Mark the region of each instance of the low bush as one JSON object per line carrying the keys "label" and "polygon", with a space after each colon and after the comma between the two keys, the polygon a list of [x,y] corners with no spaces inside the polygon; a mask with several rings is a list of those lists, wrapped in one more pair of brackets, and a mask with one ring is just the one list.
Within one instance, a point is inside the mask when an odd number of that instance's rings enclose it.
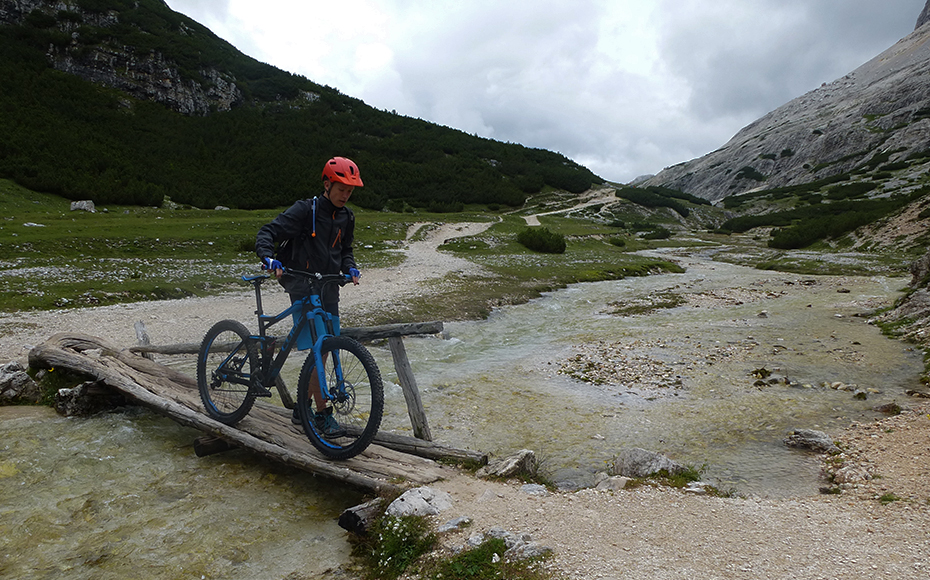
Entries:
{"label": "low bush", "polygon": [[547,228],[543,227],[536,227],[532,228],[526,228],[517,235],[517,241],[528,249],[543,253],[560,254],[565,252],[567,245],[564,237],[560,234],[552,232]]}

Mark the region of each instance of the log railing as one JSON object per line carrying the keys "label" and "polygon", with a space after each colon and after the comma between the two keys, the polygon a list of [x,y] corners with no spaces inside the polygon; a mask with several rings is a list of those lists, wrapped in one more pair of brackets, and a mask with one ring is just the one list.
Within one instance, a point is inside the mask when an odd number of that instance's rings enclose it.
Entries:
{"label": "log railing", "polygon": [[[404,395],[414,435],[417,439],[432,441],[432,436],[417,384],[403,342],[403,336],[434,334],[442,333],[443,323],[439,321],[430,322],[393,324],[369,327],[349,327],[341,329],[341,334],[363,342],[387,339],[391,351],[396,374]],[[137,336],[141,344],[129,348],[130,352],[150,357],[154,354],[175,355],[198,354],[200,343],[185,343],[170,345],[148,345],[148,337],[143,323],[139,321],[135,326]],[[279,375],[278,380],[283,382]]]}

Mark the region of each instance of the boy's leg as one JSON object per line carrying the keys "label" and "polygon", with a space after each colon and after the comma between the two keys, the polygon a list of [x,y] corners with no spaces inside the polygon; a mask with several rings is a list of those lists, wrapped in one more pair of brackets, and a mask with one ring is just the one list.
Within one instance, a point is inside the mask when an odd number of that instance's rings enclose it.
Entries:
{"label": "boy's leg", "polygon": [[[345,436],[346,432],[338,423],[333,416],[333,408],[328,406],[324,398],[320,387],[317,369],[313,370],[308,387],[310,396],[313,400],[316,411],[312,420],[316,422],[317,428],[321,430],[324,436],[328,438],[335,438]],[[338,302],[333,303],[324,303],[323,308],[338,319]],[[295,408],[292,423],[300,424]],[[322,359],[324,369],[328,359],[328,354],[323,354]]]}

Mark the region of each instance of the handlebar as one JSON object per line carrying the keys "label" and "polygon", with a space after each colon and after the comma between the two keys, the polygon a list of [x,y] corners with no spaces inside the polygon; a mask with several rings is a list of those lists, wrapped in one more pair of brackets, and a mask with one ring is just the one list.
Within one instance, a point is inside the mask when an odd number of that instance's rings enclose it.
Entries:
{"label": "handlebar", "polygon": [[323,286],[334,283],[343,286],[353,281],[351,275],[345,274],[324,274],[299,270],[288,268],[283,268],[283,275],[304,277],[316,282]]}

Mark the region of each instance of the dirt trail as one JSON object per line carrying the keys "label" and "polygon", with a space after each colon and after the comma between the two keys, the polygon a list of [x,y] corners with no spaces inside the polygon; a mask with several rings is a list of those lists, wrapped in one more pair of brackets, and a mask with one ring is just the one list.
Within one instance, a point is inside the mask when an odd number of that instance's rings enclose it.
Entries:
{"label": "dirt trail", "polygon": [[[370,309],[375,305],[382,307],[391,303],[422,295],[424,291],[424,285],[440,280],[448,274],[455,272],[477,275],[487,274],[484,269],[467,260],[437,250],[448,239],[478,235],[492,226],[494,222],[437,224],[430,222],[417,222],[408,228],[404,247],[397,251],[405,254],[405,260],[400,265],[386,268],[363,270],[363,285],[356,291],[344,291],[341,298],[346,309]],[[413,240],[421,231],[425,232],[421,239]]]}
{"label": "dirt trail", "polygon": [[561,209],[524,216],[524,220],[528,226],[537,226],[541,225],[538,217],[559,214],[563,214],[585,208],[593,205],[604,204],[619,201],[614,194],[614,190],[611,188],[606,190],[602,189],[596,189],[585,193],[578,197],[577,203],[570,207]]}

